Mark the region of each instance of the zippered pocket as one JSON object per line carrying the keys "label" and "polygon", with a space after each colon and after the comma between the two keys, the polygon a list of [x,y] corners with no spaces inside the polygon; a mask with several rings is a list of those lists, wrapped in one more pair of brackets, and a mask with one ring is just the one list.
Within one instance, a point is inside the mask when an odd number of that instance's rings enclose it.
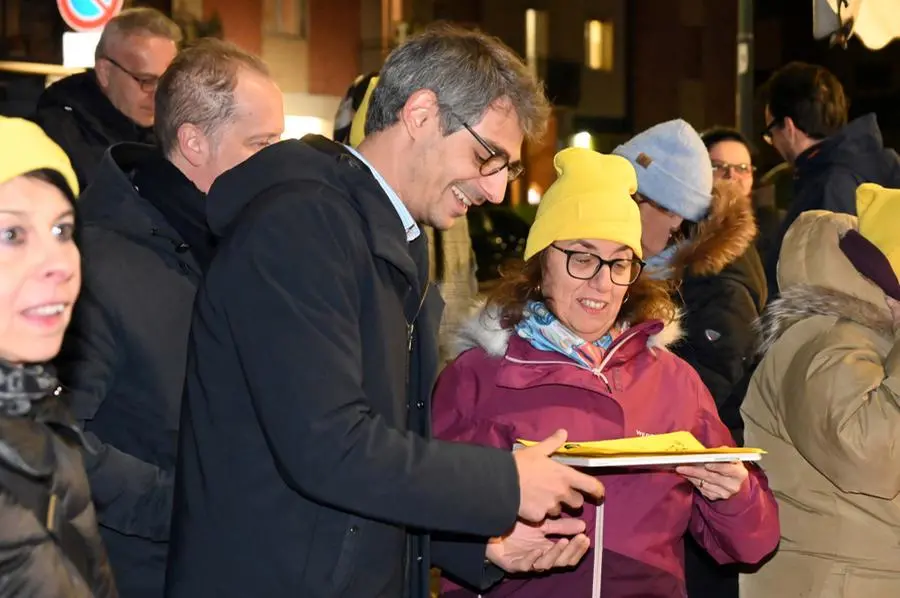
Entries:
{"label": "zippered pocket", "polygon": [[355,519],[351,519],[349,527],[346,529],[340,552],[334,568],[333,577],[335,595],[339,595],[348,588],[353,578],[354,565],[361,541],[362,530],[359,524]]}

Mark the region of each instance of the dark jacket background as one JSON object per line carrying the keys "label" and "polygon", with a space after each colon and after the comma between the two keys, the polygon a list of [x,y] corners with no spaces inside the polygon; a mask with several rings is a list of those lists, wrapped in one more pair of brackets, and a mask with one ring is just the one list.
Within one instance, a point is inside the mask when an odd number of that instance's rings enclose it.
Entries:
{"label": "dark jacket background", "polygon": [[[48,394],[45,398],[32,401],[29,412],[21,415],[9,415],[0,401],[0,595],[4,598],[114,598],[118,596],[97,526],[95,514],[80,452],[81,434],[60,397]],[[7,363],[0,365],[0,382],[4,399],[21,392],[21,367],[15,373]],[[56,541],[46,526],[50,488],[57,495],[55,528],[70,536]],[[41,500],[31,504],[43,506],[41,514],[23,506],[23,496],[41,496]],[[84,562],[80,569],[75,563],[76,559]],[[64,520],[71,526],[59,525]]]}
{"label": "dark jacket background", "polygon": [[685,339],[675,347],[675,353],[687,361],[698,373],[715,400],[719,415],[731,432],[738,444],[742,444],[742,424],[738,397],[733,396],[733,391],[742,379],[752,363],[758,343],[753,324],[761,314],[766,304],[767,294],[764,272],[758,251],[752,246],[735,261],[729,264],[717,275],[700,276],[692,275],[685,277],[680,292],[685,310]]}
{"label": "dark jacket background", "polygon": [[158,598],[162,597],[171,510],[178,428],[192,306],[203,268],[192,249],[148,197],[143,197],[134,186],[134,179],[150,179],[157,183],[142,190],[145,196],[153,195],[159,203],[184,204],[203,201],[201,193],[170,164],[164,170],[161,156],[151,147],[125,143],[111,148],[98,169],[96,181],[79,197],[81,227],[79,240],[83,258],[83,288],[57,364],[62,382],[71,393],[73,413],[81,421],[96,454],[86,454],[86,464],[103,536],[123,598]]}
{"label": "dark jacket background", "polygon": [[40,96],[33,120],[66,152],[76,172],[82,192],[93,180],[94,173],[107,149],[114,144],[121,142],[155,143],[155,137],[151,128],[140,127],[116,108],[105,95],[100,88],[93,70],[66,77],[49,86]]}
{"label": "dark jacket background", "polygon": [[779,232],[765,257],[766,274],[769,293],[773,300],[778,295],[777,276],[777,264],[784,236],[791,225],[801,213],[813,210],[825,210],[856,215],[855,192],[860,183],[872,182],[889,187],[900,187],[900,158],[895,151],[884,147],[881,133],[874,114],[868,114],[850,122],[842,130],[809,149],[798,157],[795,164],[793,197]]}
{"label": "dark jacket background", "polygon": [[[674,257],[675,273],[680,281],[677,298],[683,310],[683,339],[672,347],[673,352],[686,361],[695,369],[713,397],[719,417],[728,428],[737,444],[741,445],[743,424],[739,410],[744,396],[735,392],[753,366],[756,343],[754,323],[766,303],[767,294],[763,267],[754,243],[759,232],[755,218],[753,203],[733,182],[716,183],[709,212],[700,223],[685,223],[683,230],[687,239]],[[685,537],[685,572],[689,598],[738,598],[738,575],[735,566],[719,566],[689,535]]]}
{"label": "dark jacket background", "polygon": [[[753,325],[764,309],[767,297],[765,277],[761,260],[755,246],[750,246],[746,252],[716,275],[686,277],[680,290],[686,311],[684,341],[675,347],[675,353],[684,359],[696,370],[714,398],[719,416],[739,446],[743,445],[743,422],[740,411],[744,395],[742,381],[751,374],[758,342]],[[734,565],[720,566],[691,536],[685,536],[685,560],[686,578],[689,598],[737,598],[739,589],[738,574],[739,567]]]}
{"label": "dark jacket background", "polygon": [[485,541],[461,536],[432,542],[422,529],[492,536],[508,530],[515,520],[519,493],[514,463],[508,452],[426,440],[430,435],[430,396],[438,363],[437,332],[442,301],[433,289],[422,297],[427,284],[427,246],[424,234],[409,244],[397,213],[368,169],[342,147],[320,137],[285,141],[263,150],[220,178],[209,192],[210,228],[223,239],[197,297],[183,410],[167,592],[168,598],[293,597],[314,598],[427,597],[429,561],[476,584],[483,582]]}

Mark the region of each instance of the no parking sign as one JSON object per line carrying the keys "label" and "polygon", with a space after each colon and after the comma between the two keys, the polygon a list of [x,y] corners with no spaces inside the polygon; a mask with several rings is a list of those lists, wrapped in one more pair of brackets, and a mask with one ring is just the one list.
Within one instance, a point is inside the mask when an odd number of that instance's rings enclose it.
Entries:
{"label": "no parking sign", "polygon": [[57,0],[58,10],[64,21],[75,31],[89,31],[102,29],[105,24],[119,13],[123,9],[124,0]]}

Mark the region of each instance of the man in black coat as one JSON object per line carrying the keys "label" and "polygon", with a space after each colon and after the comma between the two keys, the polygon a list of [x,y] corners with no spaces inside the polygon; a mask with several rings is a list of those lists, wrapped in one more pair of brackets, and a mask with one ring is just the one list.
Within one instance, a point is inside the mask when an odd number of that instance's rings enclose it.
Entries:
{"label": "man in black coat", "polygon": [[154,122],[154,94],[159,78],[175,56],[182,37],[180,27],[159,11],[149,8],[134,8],[122,11],[105,26],[95,53],[95,68],[86,72],[69,76],[49,86],[41,96],[33,119],[68,155],[76,171],[81,188],[85,189],[94,180],[94,174],[106,150],[115,143],[126,142],[153,144],[155,140],[152,129]]}
{"label": "man in black coat", "polygon": [[162,78],[157,98],[158,130],[164,153],[151,146],[127,143],[111,147],[102,161],[93,184],[82,194],[79,204],[81,221],[80,244],[84,258],[83,287],[58,365],[63,383],[69,388],[74,413],[82,423],[94,450],[84,456],[101,527],[122,598],[158,598],[162,597],[172,504],[178,428],[192,309],[196,290],[214,252],[213,238],[206,223],[205,194],[215,177],[259,148],[279,140],[284,124],[281,92],[269,77],[265,64],[230,44],[209,40],[181,53]]}
{"label": "man in black coat", "polygon": [[856,215],[855,194],[859,184],[870,182],[889,187],[900,187],[900,158],[894,150],[885,148],[875,115],[869,114],[848,122],[848,104],[842,85],[832,73],[820,66],[794,62],[775,72],[766,84],[764,91],[766,129],[764,137],[794,168],[794,184],[793,197],[779,231],[764,259],[770,300],[778,295],[777,265],[784,236],[789,228],[801,213],[813,210],[825,210]]}
{"label": "man in black coat", "polygon": [[[428,283],[427,246],[417,222],[446,229],[472,205],[502,200],[509,177],[519,175],[522,138],[538,133],[547,118],[548,102],[520,59],[498,41],[477,33],[442,27],[409,40],[390,55],[369,105],[365,140],[356,151],[316,136],[269,147],[220,178],[210,192],[208,219],[220,242],[196,301],[183,412],[167,591],[168,598],[427,597],[430,563],[472,585],[483,587],[500,576],[492,563],[512,572],[575,564],[588,548],[580,521],[551,519],[538,529],[515,523],[519,518],[540,523],[564,502],[579,507],[585,494],[603,494],[599,481],[546,458],[566,438],[559,432],[536,448],[510,452],[430,440],[430,395],[438,364],[437,328],[442,301]],[[575,539],[558,543],[543,534],[552,529]]]}

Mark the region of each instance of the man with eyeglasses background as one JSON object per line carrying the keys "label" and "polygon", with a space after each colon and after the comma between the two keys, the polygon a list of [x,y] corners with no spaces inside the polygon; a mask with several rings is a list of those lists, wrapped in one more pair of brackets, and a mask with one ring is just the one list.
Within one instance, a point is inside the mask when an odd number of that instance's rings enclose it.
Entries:
{"label": "man with eyeglasses background", "polygon": [[104,29],[95,52],[95,68],[63,79],[48,87],[40,97],[33,120],[66,151],[74,167],[82,190],[92,182],[95,170],[105,152],[111,145],[121,142],[156,143],[152,129],[154,122],[154,94],[158,80],[175,56],[182,38],[179,26],[159,11],[149,8],[134,8],[123,11],[109,22]]}
{"label": "man with eyeglasses background", "polygon": [[881,133],[874,114],[867,114],[848,123],[848,102],[843,87],[836,76],[821,66],[793,61],[775,72],[764,86],[762,95],[765,108],[764,140],[775,148],[782,157],[794,167],[793,196],[781,227],[764,259],[770,296],[774,298],[778,294],[777,265],[784,235],[801,213],[813,210],[825,210],[856,215],[855,192],[860,183],[871,182],[887,187],[900,187],[900,159],[895,151],[884,147]]}

